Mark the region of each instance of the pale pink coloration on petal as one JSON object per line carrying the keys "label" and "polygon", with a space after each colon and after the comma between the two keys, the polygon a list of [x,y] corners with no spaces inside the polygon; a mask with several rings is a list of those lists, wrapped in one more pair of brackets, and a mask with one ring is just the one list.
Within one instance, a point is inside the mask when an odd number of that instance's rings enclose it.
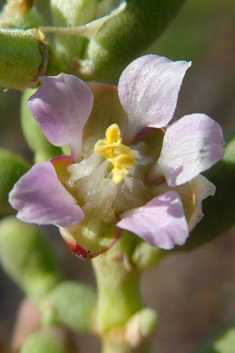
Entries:
{"label": "pale pink coloration on petal", "polygon": [[178,96],[182,81],[187,69],[191,66],[191,62],[181,61],[174,62],[166,58],[155,55],[146,55],[135,60],[124,70],[120,78],[118,86],[120,101],[128,116],[128,123],[125,136],[124,137],[125,141],[131,142],[137,133],[144,127],[151,127],[160,128],[166,126],[172,118],[177,104]]}
{"label": "pale pink coloration on petal", "polygon": [[183,206],[180,196],[176,191],[170,191],[166,193],[154,198],[144,206],[127,211],[122,215],[122,219],[117,224],[118,227],[133,232],[147,242],[152,246],[162,248],[167,250],[171,249],[176,245],[183,245],[188,237],[188,228]]}
{"label": "pale pink coloration on petal", "polygon": [[41,77],[40,79],[43,84],[32,97],[31,96],[28,103],[30,111],[35,118],[49,142],[56,146],[61,146],[70,145],[72,150],[72,157],[78,160],[82,152],[82,138],[83,128],[87,121],[93,106],[93,94],[89,86],[83,81],[76,76],[61,73],[60,75],[53,77]]}
{"label": "pale pink coloration on petal", "polygon": [[192,179],[200,173],[208,169],[222,158],[224,154],[224,143],[222,130],[219,124],[204,114],[191,114],[183,117],[171,125],[167,130],[164,137],[162,149],[160,157],[150,173],[149,180],[153,181],[157,178],[163,175],[166,176],[167,184],[172,187],[183,184]]}
{"label": "pale pink coloration on petal", "polygon": [[203,217],[202,208],[202,201],[210,196],[214,196],[216,189],[215,185],[212,183],[205,177],[200,174],[188,182],[181,185],[173,188],[168,186],[166,182],[163,183],[154,187],[154,195],[158,196],[167,192],[174,190],[179,194],[184,205],[186,212],[186,217],[188,222],[189,232],[195,227],[198,222],[200,222]]}
{"label": "pale pink coloration on petal", "polygon": [[24,222],[40,224],[53,224],[64,227],[68,227],[76,224],[80,222],[84,219],[84,214],[80,207],[76,204],[76,200],[72,196],[63,186],[57,177],[55,170],[52,164],[46,161],[36,164],[24,175],[17,182],[9,195],[9,201],[13,208],[18,209],[17,218]]}

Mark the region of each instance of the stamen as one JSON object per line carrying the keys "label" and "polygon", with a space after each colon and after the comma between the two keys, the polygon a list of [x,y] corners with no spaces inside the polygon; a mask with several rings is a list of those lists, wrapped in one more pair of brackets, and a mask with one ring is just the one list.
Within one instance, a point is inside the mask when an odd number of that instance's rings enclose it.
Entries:
{"label": "stamen", "polygon": [[112,181],[117,184],[121,182],[125,177],[125,176],[129,174],[129,170],[135,163],[135,159],[133,155],[132,151],[129,147],[122,144],[121,133],[118,124],[113,124],[108,127],[105,134],[106,140],[101,139],[95,144],[94,151],[107,159],[112,163],[114,167],[112,170],[113,178],[112,176]]}
{"label": "stamen", "polygon": [[108,143],[121,143],[121,132],[118,125],[116,124],[111,124],[107,129],[105,134],[107,139]]}

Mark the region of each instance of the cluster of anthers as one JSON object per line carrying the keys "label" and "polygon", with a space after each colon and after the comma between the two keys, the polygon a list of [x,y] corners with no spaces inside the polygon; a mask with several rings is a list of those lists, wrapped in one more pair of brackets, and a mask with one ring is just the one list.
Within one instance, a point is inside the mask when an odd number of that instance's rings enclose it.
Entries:
{"label": "cluster of anthers", "polygon": [[95,145],[94,150],[96,152],[103,157],[107,159],[113,164],[112,175],[112,181],[118,185],[125,177],[125,176],[129,174],[129,170],[135,163],[135,159],[132,152],[131,148],[122,144],[121,133],[118,124],[111,124],[106,131],[105,136],[106,134],[106,140],[104,139],[99,140]]}

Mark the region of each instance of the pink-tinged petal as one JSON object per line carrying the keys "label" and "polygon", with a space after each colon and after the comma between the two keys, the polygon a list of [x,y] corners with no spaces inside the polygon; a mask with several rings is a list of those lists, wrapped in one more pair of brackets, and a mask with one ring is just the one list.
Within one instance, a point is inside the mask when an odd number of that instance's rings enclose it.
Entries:
{"label": "pink-tinged petal", "polygon": [[62,73],[54,77],[41,77],[40,79],[43,84],[32,97],[31,96],[28,103],[30,111],[35,118],[49,142],[56,146],[63,146],[70,145],[72,150],[72,157],[78,160],[82,152],[82,138],[83,128],[92,110],[93,104],[93,94],[89,86],[79,78],[72,75]]}
{"label": "pink-tinged petal", "polygon": [[167,130],[164,137],[161,154],[159,159],[153,168],[150,174],[149,180],[152,181],[160,176],[165,175],[168,185],[173,187],[177,185],[180,185],[190,180],[202,172],[208,169],[217,162],[224,157],[224,142],[222,129],[219,124],[204,114],[193,114],[185,116],[171,125]]}
{"label": "pink-tinged petal", "polygon": [[169,186],[164,182],[161,184],[154,186],[154,195],[158,196],[169,191],[173,189],[175,191],[180,195],[184,208],[185,215],[188,223],[189,233],[195,227],[198,222],[200,222],[203,217],[202,208],[202,201],[210,196],[214,196],[216,188],[214,184],[209,181],[208,179],[201,175],[197,176],[188,182],[173,188]]}
{"label": "pink-tinged petal", "polygon": [[166,193],[152,199],[152,200],[142,207],[131,210],[124,213],[121,220],[117,224],[118,227],[133,232],[147,242],[152,246],[162,248],[167,250],[171,249],[176,245],[183,245],[188,237],[188,228],[183,206],[180,196],[176,191],[170,191]]}
{"label": "pink-tinged petal", "polygon": [[147,55],[134,60],[123,72],[119,81],[118,88],[120,100],[128,116],[128,123],[125,138],[129,143],[139,131],[145,127],[151,127],[160,128],[166,126],[172,118],[175,110],[182,81],[187,69],[191,66],[191,62],[181,61],[174,62],[164,57],[160,57],[156,55]]}
{"label": "pink-tinged petal", "polygon": [[12,190],[9,195],[9,201],[13,208],[18,209],[17,218],[24,222],[40,224],[53,224],[65,227],[72,226],[80,222],[84,219],[84,214],[80,207],[76,204],[76,200],[71,195],[63,186],[58,179],[54,168],[51,163],[46,161],[34,165],[31,170],[21,177]]}

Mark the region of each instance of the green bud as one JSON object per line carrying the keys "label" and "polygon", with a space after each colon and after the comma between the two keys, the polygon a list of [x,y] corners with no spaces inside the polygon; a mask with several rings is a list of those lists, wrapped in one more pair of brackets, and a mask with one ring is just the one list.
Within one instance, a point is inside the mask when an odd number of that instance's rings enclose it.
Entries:
{"label": "green bud", "polygon": [[126,326],[127,331],[126,334],[126,339],[129,344],[136,347],[136,346],[140,345],[143,341],[149,338],[155,333],[157,326],[157,316],[156,312],[152,309],[148,308],[144,308],[131,317]]}
{"label": "green bud", "polygon": [[8,202],[8,195],[11,190],[20,177],[28,171],[31,165],[21,157],[5,149],[0,148],[0,212],[4,214],[14,213],[16,212],[12,208]]}
{"label": "green bud", "polygon": [[53,252],[49,244],[39,228],[36,226],[20,222],[14,217],[7,217],[0,222],[0,262],[6,272],[12,279],[16,281],[29,297],[33,298],[38,304],[43,300],[45,295],[59,282],[60,276]]}
{"label": "green bud", "polygon": [[48,160],[62,154],[62,149],[53,145],[47,140],[37,122],[31,114],[29,110],[27,102],[30,96],[35,93],[36,89],[27,89],[23,94],[21,104],[21,121],[23,133],[26,140],[30,148],[35,154],[35,162],[37,163],[43,161]]}
{"label": "green bud", "polygon": [[0,29],[0,84],[9,88],[22,89],[35,86],[38,82],[38,77],[45,74],[47,63],[49,58],[47,52],[47,44],[43,42],[43,34],[35,30],[29,30],[25,31],[16,29],[12,30],[6,29]]}
{"label": "green bud", "polygon": [[92,331],[93,319],[94,312],[96,303],[96,296],[92,289],[85,285],[77,282],[68,281],[70,282],[63,282],[58,285],[50,292],[48,298],[47,296],[45,300],[42,307],[42,320],[43,324],[52,324],[61,325],[75,331],[87,332]]}
{"label": "green bud", "polygon": [[151,246],[147,243],[143,242],[137,246],[135,251],[132,256],[132,260],[133,262],[139,270],[144,271],[154,267],[161,261],[168,252],[162,249],[153,247]]}
{"label": "green bud", "polygon": [[50,327],[37,332],[30,336],[19,353],[76,353],[77,351],[74,346],[73,342],[71,340],[71,336],[62,328],[56,328]]}
{"label": "green bud", "polygon": [[146,353],[150,351],[150,340],[151,336],[155,333],[157,325],[157,316],[153,309],[148,308],[144,308],[132,316],[128,321],[125,327],[119,327],[104,335],[103,342],[103,353]]}

